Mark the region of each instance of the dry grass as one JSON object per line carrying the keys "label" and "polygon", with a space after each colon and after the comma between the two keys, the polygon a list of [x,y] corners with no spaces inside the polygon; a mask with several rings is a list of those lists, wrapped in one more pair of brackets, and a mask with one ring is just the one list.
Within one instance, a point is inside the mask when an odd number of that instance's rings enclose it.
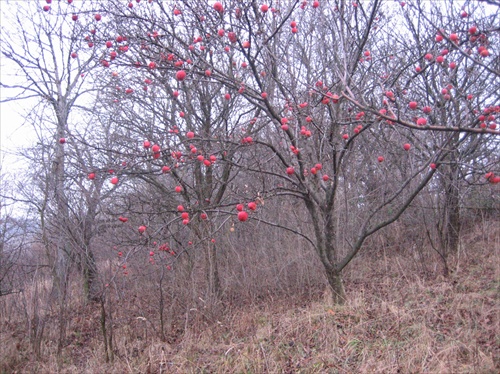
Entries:
{"label": "dry grass", "polygon": [[[471,245],[449,261],[453,272],[449,278],[424,276],[418,269],[411,254],[393,253],[388,256],[364,255],[354,262],[348,272],[346,282],[349,301],[345,306],[332,306],[320,296],[311,296],[309,300],[299,297],[282,297],[242,306],[228,308],[213,320],[191,318],[198,323],[179,333],[178,339],[170,344],[160,341],[148,321],[128,313],[127,308],[117,304],[114,317],[115,359],[113,363],[104,364],[102,339],[99,328],[99,309],[94,305],[81,306],[71,310],[67,342],[62,359],[61,373],[361,373],[496,373],[500,371],[500,269],[500,235],[492,233],[489,237],[467,238]],[[32,353],[22,316],[11,318],[11,322],[2,319],[0,327],[1,353],[0,373],[54,373],[59,371],[55,356],[55,332],[49,329],[44,340],[41,359],[36,359]]]}

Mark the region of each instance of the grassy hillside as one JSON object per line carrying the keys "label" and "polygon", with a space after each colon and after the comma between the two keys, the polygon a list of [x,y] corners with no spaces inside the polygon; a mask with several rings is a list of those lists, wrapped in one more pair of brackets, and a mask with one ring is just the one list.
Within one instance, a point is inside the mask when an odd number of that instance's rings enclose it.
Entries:
{"label": "grassy hillside", "polygon": [[[460,252],[451,258],[452,274],[448,277],[423,273],[411,253],[390,253],[360,256],[349,269],[346,280],[349,301],[343,307],[328,305],[329,297],[319,289],[304,290],[294,295],[269,296],[260,301],[235,305],[228,303],[211,314],[201,309],[189,311],[190,315],[177,316],[178,330],[174,329],[165,342],[160,340],[153,324],[145,317],[130,315],[125,304],[141,300],[116,302],[113,312],[113,362],[105,363],[99,305],[75,302],[71,309],[66,341],[59,364],[61,373],[358,373],[497,373],[500,369],[500,269],[500,231],[494,230],[488,233],[472,233]],[[7,312],[23,306],[20,295],[12,295],[2,300],[1,342],[1,373],[56,373],[58,366],[56,358],[56,317],[48,313],[45,330],[46,338],[42,343],[40,357],[34,355],[25,316]],[[146,304],[141,306],[146,316],[149,309],[154,319],[154,308]]]}

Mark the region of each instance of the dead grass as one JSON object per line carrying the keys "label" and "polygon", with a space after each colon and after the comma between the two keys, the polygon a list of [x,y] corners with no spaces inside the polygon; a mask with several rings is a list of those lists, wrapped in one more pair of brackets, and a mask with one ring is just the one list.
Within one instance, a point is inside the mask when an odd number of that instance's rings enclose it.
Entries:
{"label": "dead grass", "polygon": [[[116,306],[114,330],[115,358],[114,363],[104,364],[104,350],[99,328],[99,309],[91,304],[72,309],[61,373],[496,373],[500,371],[500,270],[499,233],[492,238],[484,238],[470,245],[450,260],[453,273],[447,278],[422,274],[408,253],[391,253],[389,263],[386,256],[364,255],[355,261],[347,274],[346,284],[349,301],[345,306],[332,306],[318,295],[305,300],[301,297],[282,297],[227,309],[211,321],[188,327],[172,344],[160,341],[147,320],[127,314],[127,309]],[[32,354],[22,316],[9,322],[2,320],[0,326],[1,356],[0,373],[58,373],[53,332],[49,331],[43,345],[43,356],[38,360]]]}

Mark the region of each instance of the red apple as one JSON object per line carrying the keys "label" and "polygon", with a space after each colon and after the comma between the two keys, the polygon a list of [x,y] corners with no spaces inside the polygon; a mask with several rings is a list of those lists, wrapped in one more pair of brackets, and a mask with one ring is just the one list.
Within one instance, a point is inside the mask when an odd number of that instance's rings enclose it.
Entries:
{"label": "red apple", "polygon": [[260,10],[264,13],[266,13],[268,11],[269,7],[267,4],[262,4],[260,8]]}
{"label": "red apple", "polygon": [[411,101],[409,104],[409,108],[413,110],[417,109],[418,105],[418,103],[414,101]]}
{"label": "red apple", "polygon": [[73,14],[72,16],[72,20],[75,21],[79,20],[78,19],[78,15],[77,14]]}
{"label": "red apple", "polygon": [[182,192],[182,186],[176,186],[175,188],[175,192],[179,193]]}
{"label": "red apple", "polygon": [[52,8],[48,5],[44,5],[46,6],[43,6],[43,11],[47,12]]}
{"label": "red apple", "polygon": [[489,55],[489,51],[486,49],[482,49],[480,52],[480,56],[484,57],[488,57]]}
{"label": "red apple", "polygon": [[88,175],[88,179],[93,180],[94,180],[96,176],[95,173],[91,172],[93,173],[89,173]]}
{"label": "red apple", "polygon": [[323,175],[322,179],[324,179],[322,180],[326,182],[330,179],[329,176],[325,174],[326,175]]}
{"label": "red apple", "polygon": [[437,165],[435,163],[431,163],[430,166],[430,168],[434,170],[435,168],[436,170]]}
{"label": "red apple", "polygon": [[[235,32],[228,32],[228,37],[231,43],[235,43],[237,42],[237,38]],[[228,52],[227,50],[226,52]]]}
{"label": "red apple", "polygon": [[295,172],[294,168],[290,166],[290,168],[289,166],[286,170],[286,173],[289,175],[293,175]]}
{"label": "red apple", "polygon": [[409,151],[411,147],[411,145],[407,143],[403,145],[404,150]]}
{"label": "red apple", "polygon": [[201,212],[200,217],[202,220],[206,220],[208,217],[206,213],[202,213]]}
{"label": "red apple", "polygon": [[151,144],[148,140],[145,140],[143,144],[143,147],[147,149],[148,148],[150,148]]}
{"label": "red apple", "polygon": [[114,177],[111,179],[111,183],[115,185],[118,183],[118,178],[117,177]]}
{"label": "red apple", "polygon": [[378,158],[378,162],[380,162],[380,163],[384,161],[385,160],[383,156],[379,156]]}
{"label": "red apple", "polygon": [[60,138],[59,141],[60,144],[65,144],[66,140],[65,138]]}
{"label": "red apple", "polygon": [[128,218],[120,216],[119,219],[121,222],[126,223],[128,220]]}
{"label": "red apple", "polygon": [[237,204],[236,206],[236,210],[240,212],[243,211],[244,207],[243,204]]}
{"label": "red apple", "polygon": [[187,138],[189,139],[193,139],[195,136],[194,132],[190,131],[186,133]]}
{"label": "red apple", "polygon": [[247,221],[248,217],[248,213],[244,211],[240,211],[238,214],[238,220],[242,222],[243,222]]}
{"label": "red apple", "polygon": [[417,125],[421,126],[425,126],[427,124],[427,120],[424,118],[418,118],[417,121]]}
{"label": "red apple", "polygon": [[220,13],[223,13],[224,9],[222,3],[220,2],[215,2],[213,6],[214,10],[215,10]]}
{"label": "red apple", "polygon": [[184,207],[182,205],[178,205],[177,210],[179,212],[183,212],[184,211]]}
{"label": "red apple", "polygon": [[143,234],[146,230],[146,226],[142,225],[140,226],[139,226],[138,230],[140,234]]}
{"label": "red apple", "polygon": [[255,211],[257,207],[256,203],[254,202],[249,202],[248,205],[247,205],[250,210]]}
{"label": "red apple", "polygon": [[177,71],[176,75],[176,79],[179,81],[183,81],[186,77],[186,72],[184,70],[180,70],[178,71]]}
{"label": "red apple", "polygon": [[102,17],[101,16],[100,14],[95,14],[94,18],[95,18],[96,21],[100,21]]}

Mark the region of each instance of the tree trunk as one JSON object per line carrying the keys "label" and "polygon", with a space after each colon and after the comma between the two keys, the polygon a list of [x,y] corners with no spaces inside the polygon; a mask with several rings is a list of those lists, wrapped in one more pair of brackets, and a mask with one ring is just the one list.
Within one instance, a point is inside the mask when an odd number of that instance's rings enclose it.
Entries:
{"label": "tree trunk", "polygon": [[221,295],[221,290],[218,269],[216,251],[216,247],[214,243],[209,242],[207,246],[206,258],[207,272],[207,300],[211,306],[220,299]]}
{"label": "tree trunk", "polygon": [[346,301],[346,297],[345,290],[342,279],[341,273],[334,270],[330,270],[326,269],[327,278],[331,292],[331,300],[334,305],[343,305]]}
{"label": "tree trunk", "polygon": [[94,301],[96,302],[100,300],[99,292],[98,287],[98,274],[97,267],[94,256],[92,251],[88,250],[82,254],[83,258],[81,262],[84,280],[84,290],[87,301]]}
{"label": "tree trunk", "polygon": [[[455,185],[456,179],[452,177],[446,191],[446,202],[445,213],[446,215],[445,220],[446,224],[445,231],[445,243],[446,247],[445,249],[447,254],[452,253],[456,253],[458,250],[460,230],[460,203],[458,186]],[[456,168],[452,165],[452,169]]]}
{"label": "tree trunk", "polygon": [[[460,229],[460,211],[459,180],[459,174],[460,170],[459,163],[459,156],[456,151],[450,153],[449,164],[445,171],[444,179],[445,183],[445,189],[444,228],[444,240],[446,256],[451,253],[456,253],[458,249]],[[453,146],[455,149],[459,146],[460,138],[458,133],[453,136]]]}

